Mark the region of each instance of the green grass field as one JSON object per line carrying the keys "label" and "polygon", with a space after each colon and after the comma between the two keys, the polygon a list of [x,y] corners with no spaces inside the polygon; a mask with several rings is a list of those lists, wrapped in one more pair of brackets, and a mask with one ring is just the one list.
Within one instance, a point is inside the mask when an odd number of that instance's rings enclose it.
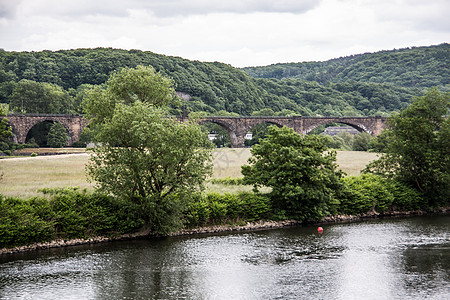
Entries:
{"label": "green grass field", "polygon": [[[25,198],[39,195],[37,190],[43,188],[50,188],[71,186],[83,188],[92,188],[93,184],[88,182],[86,176],[84,166],[88,159],[88,154],[82,153],[77,154],[69,154],[45,156],[9,158],[0,159],[0,194]],[[238,148],[231,149],[228,148],[224,149],[217,149],[214,153],[214,166],[213,177],[217,178],[234,177],[241,177],[240,171],[241,165],[245,164],[250,156],[250,149],[246,148],[242,149]],[[349,175],[358,175],[361,169],[363,169],[367,163],[377,158],[377,153],[349,151],[338,151],[337,162],[341,169]],[[206,188],[210,191],[219,192],[233,192],[245,190],[251,190],[251,187],[233,186],[227,186],[209,183]]]}

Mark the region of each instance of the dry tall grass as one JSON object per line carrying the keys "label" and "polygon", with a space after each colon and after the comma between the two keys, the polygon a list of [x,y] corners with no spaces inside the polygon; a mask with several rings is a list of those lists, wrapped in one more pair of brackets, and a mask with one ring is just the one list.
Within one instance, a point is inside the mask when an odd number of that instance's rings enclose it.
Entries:
{"label": "dry tall grass", "polygon": [[[88,183],[87,180],[84,167],[88,159],[88,154],[66,154],[62,155],[0,159],[0,174],[3,174],[0,184],[0,194],[25,198],[38,195],[37,189],[71,186],[77,186],[81,188],[92,188],[92,184]],[[245,164],[250,156],[250,149],[217,149],[214,153],[214,166],[213,177],[217,178],[232,177],[240,177],[241,165]],[[337,160],[340,167],[349,175],[358,175],[360,170],[364,168],[369,161],[376,159],[376,153],[348,151],[338,151]],[[208,184],[206,188],[210,191],[221,192],[234,192],[240,190],[251,190],[251,187],[240,187]]]}

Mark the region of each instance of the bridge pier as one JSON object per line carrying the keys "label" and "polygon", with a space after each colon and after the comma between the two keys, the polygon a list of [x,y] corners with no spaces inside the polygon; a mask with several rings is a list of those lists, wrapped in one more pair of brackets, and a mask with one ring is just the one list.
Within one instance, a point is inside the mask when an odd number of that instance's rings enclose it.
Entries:
{"label": "bridge pier", "polygon": [[245,146],[245,139],[246,133],[239,133],[237,134],[233,132],[234,133],[230,134],[231,148],[244,148]]}

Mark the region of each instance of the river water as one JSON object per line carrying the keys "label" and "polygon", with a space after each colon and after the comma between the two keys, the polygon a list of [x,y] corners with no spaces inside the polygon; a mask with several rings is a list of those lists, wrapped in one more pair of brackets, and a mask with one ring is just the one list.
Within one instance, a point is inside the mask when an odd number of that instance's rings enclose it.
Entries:
{"label": "river water", "polygon": [[378,220],[354,223],[325,225],[323,234],[319,234],[316,227],[296,227],[273,230],[132,241],[126,241],[49,250],[14,255],[0,256],[0,299],[450,299],[450,215]]}

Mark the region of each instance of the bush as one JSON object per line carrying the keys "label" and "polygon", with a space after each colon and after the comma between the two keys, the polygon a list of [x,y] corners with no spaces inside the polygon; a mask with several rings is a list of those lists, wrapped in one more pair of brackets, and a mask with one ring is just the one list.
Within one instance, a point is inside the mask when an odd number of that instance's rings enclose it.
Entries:
{"label": "bush", "polygon": [[210,179],[210,182],[214,184],[233,185],[243,185],[243,178],[241,177],[236,178],[232,177],[226,177],[224,178],[214,178]]}
{"label": "bush", "polygon": [[140,215],[140,210],[138,206],[129,202],[124,202],[112,197],[98,194],[92,194],[72,188],[62,189],[42,189],[43,193],[48,195],[49,199],[44,197],[28,199],[20,199],[0,196],[0,248],[29,244],[36,242],[44,242],[59,238],[69,239],[76,238],[87,238],[102,235],[108,236],[136,231],[144,225],[144,221]]}
{"label": "bush", "polygon": [[28,244],[44,241],[48,241],[54,238],[54,233],[51,218],[48,221],[41,219],[40,214],[44,214],[40,208],[44,207],[43,199],[21,200],[8,197],[4,197],[0,195],[0,248],[4,247]]}
{"label": "bush", "polygon": [[395,180],[391,180],[390,183],[391,192],[393,193],[394,197],[394,202],[392,203],[393,209],[408,211],[411,210],[427,209],[428,207],[426,199],[424,198],[422,194],[412,187],[400,182]]}
{"label": "bush", "polygon": [[227,194],[210,193],[206,195],[197,195],[190,205],[185,213],[186,222],[189,227],[202,226],[216,224],[224,224],[249,222],[270,217],[271,205],[269,198],[263,195],[255,194],[246,192],[242,192],[237,194]]}
{"label": "bush", "polygon": [[427,202],[420,193],[415,190],[414,188],[395,180],[390,180],[374,174],[364,174],[357,177],[348,177],[344,178],[345,188],[339,195],[340,204],[337,210],[341,213],[355,215],[370,212],[376,212],[380,213],[390,210],[400,210],[407,211],[427,208]]}
{"label": "bush", "polygon": [[369,145],[372,139],[373,139],[371,135],[365,132],[363,132],[361,133],[355,134],[353,137],[352,146],[352,150],[355,151],[368,151],[369,149]]}
{"label": "bush", "polygon": [[371,212],[383,212],[390,208],[394,200],[394,196],[389,188],[390,186],[387,180],[379,176],[370,174],[366,174],[359,176],[350,176],[343,179],[345,183],[345,187],[339,199],[341,203],[338,210],[342,213],[353,215]]}

